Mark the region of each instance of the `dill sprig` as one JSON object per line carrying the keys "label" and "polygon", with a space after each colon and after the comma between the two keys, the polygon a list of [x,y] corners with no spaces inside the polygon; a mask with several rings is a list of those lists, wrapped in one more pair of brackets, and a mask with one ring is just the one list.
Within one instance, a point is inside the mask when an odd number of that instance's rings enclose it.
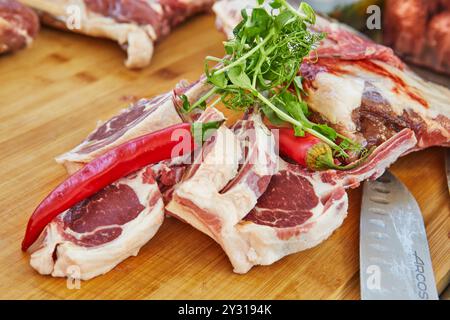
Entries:
{"label": "dill sprig", "polygon": [[[277,124],[287,122],[293,125],[296,136],[301,136],[307,132],[317,137],[329,145],[338,157],[348,157],[346,150],[354,151],[360,149],[360,145],[345,137],[337,134],[335,130],[324,124],[316,124],[308,120],[308,106],[302,99],[303,90],[301,78],[297,74],[303,59],[308,56],[325,36],[325,34],[312,32],[307,28],[315,23],[316,18],[314,10],[307,4],[302,2],[297,11],[284,0],[271,0],[265,5],[265,0],[258,0],[259,6],[249,11],[241,10],[242,20],[233,30],[234,38],[223,43],[227,55],[223,58],[207,56],[205,60],[205,72],[208,82],[213,85],[211,90],[191,105],[186,97],[183,97],[183,111],[189,112],[196,108],[206,108],[206,102],[214,97],[218,97],[215,102],[221,101],[227,108],[244,111],[252,107],[259,106],[263,113],[272,123]],[[214,67],[210,69],[210,62],[217,63]],[[337,143],[337,138],[341,143]]]}

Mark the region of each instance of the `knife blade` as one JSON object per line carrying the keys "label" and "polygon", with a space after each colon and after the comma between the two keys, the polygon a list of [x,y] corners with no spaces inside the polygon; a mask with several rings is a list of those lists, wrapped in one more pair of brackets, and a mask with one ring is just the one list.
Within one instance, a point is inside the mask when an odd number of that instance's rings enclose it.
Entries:
{"label": "knife blade", "polygon": [[419,206],[407,188],[393,175],[387,170],[381,177],[374,181],[368,181],[364,182],[360,227],[360,269],[361,299],[366,300],[434,300],[438,298],[426,233],[422,216]]}
{"label": "knife blade", "polygon": [[446,161],[445,159],[446,165],[446,174],[447,178],[448,188],[449,194],[450,192],[450,149],[447,149],[446,152]]}

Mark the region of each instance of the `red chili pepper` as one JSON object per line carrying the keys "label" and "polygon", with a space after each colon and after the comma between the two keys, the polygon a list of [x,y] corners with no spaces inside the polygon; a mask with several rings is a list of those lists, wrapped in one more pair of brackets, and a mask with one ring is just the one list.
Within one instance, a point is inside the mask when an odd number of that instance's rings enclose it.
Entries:
{"label": "red chili pepper", "polygon": [[177,145],[183,140],[182,136],[177,140],[173,141],[172,134],[177,130],[186,130],[190,135],[191,140],[188,148],[180,148],[183,154],[188,154],[198,142],[204,141],[208,130],[218,128],[224,121],[216,121],[205,123],[185,123],[179,124],[135,138],[116,147],[90,162],[58,186],[46,197],[34,211],[28,223],[26,233],[22,243],[22,250],[27,250],[37,239],[46,226],[58,215],[83,200],[89,197],[115,181],[150,164],[171,158],[173,149]]}
{"label": "red chili pepper", "polygon": [[295,136],[293,128],[279,128],[279,147],[281,154],[285,155],[299,164],[316,171],[329,169],[342,170],[349,170],[361,164],[361,162],[367,158],[368,153],[358,161],[346,166],[340,166],[335,164],[331,148],[325,143],[318,138],[308,133],[307,133],[302,137]]}

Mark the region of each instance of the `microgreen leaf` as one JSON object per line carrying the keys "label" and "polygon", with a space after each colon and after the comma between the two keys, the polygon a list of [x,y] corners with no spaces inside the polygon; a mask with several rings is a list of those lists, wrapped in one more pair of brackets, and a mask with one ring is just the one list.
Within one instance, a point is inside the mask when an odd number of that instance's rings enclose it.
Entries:
{"label": "microgreen leaf", "polygon": [[233,52],[235,46],[234,41],[226,41],[222,44],[224,44],[224,48],[227,55],[231,55]]}
{"label": "microgreen leaf", "polygon": [[233,29],[233,33],[236,38],[240,33],[245,25],[248,19],[248,15],[246,9],[242,9],[241,12],[242,19],[240,23]]}
{"label": "microgreen leaf", "polygon": [[265,116],[270,122],[271,123],[275,125],[281,125],[286,122],[282,120],[281,120],[274,111],[270,107],[265,104],[262,104],[261,106],[261,110],[262,110]]}
{"label": "microgreen leaf", "polygon": [[289,11],[284,11],[275,17],[275,25],[278,30],[280,30],[284,27],[290,22],[294,21],[295,18],[293,14]]}
{"label": "microgreen leaf", "polygon": [[226,88],[228,81],[225,74],[223,73],[218,74],[213,72],[213,73],[208,76],[208,81],[218,87],[222,89]]}
{"label": "microgreen leaf", "polygon": [[252,87],[250,79],[246,73],[244,72],[244,68],[241,64],[230,69],[227,73],[228,76],[231,82],[235,85],[241,88],[248,89],[252,89]]}
{"label": "microgreen leaf", "polygon": [[256,103],[254,95],[250,95],[243,89],[236,88],[238,89],[228,89],[223,91],[222,96],[222,101],[225,106],[230,109],[235,110],[240,110],[244,111],[251,107],[253,107]]}
{"label": "microgreen leaf", "polygon": [[[273,0],[268,2],[273,10],[263,5],[266,1],[258,0],[259,7],[251,9],[245,9],[241,11],[242,20],[233,30],[234,38],[223,43],[227,55],[222,59],[209,57],[208,62],[214,61],[220,64],[210,73],[209,65],[205,64],[205,73],[209,82],[214,87],[190,106],[187,100],[185,108],[189,111],[197,107],[205,107],[207,101],[212,101],[213,96],[220,96],[214,101],[221,101],[227,108],[246,111],[250,108],[258,107],[271,122],[276,125],[289,123],[293,125],[295,134],[302,135],[306,132],[313,134],[332,147],[338,153],[345,156],[345,150],[356,147],[353,141],[337,134],[334,130],[326,125],[313,123],[307,118],[308,112],[308,106],[301,98],[307,95],[302,85],[302,77],[297,75],[304,57],[308,57],[325,35],[310,31],[309,26],[315,22],[315,12],[307,3],[301,3],[298,11],[291,7],[286,0]],[[340,146],[336,144],[336,140],[342,142]]]}
{"label": "microgreen leaf", "polygon": [[278,1],[276,0],[272,2],[271,1],[270,5],[273,9],[277,9],[281,7],[282,7],[282,5],[281,1]]}
{"label": "microgreen leaf", "polygon": [[272,22],[272,18],[264,8],[255,8],[252,12],[251,18],[251,22],[249,26],[244,26],[243,33],[248,39],[248,40],[252,40],[256,35],[263,37],[267,34]]}
{"label": "microgreen leaf", "polygon": [[313,9],[309,4],[305,2],[301,2],[300,6],[300,10],[306,15],[308,23],[315,24],[316,18],[315,13]]}

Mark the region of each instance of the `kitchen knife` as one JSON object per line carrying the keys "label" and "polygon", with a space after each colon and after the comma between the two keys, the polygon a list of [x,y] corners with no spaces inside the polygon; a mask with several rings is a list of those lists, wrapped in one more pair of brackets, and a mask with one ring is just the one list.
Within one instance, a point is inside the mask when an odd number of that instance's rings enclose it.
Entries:
{"label": "kitchen knife", "polygon": [[376,181],[368,181],[364,183],[360,227],[360,270],[361,298],[365,300],[421,300],[434,300],[438,298],[429,251],[426,233],[422,216],[419,206],[408,190],[394,175],[387,171]]}
{"label": "kitchen knife", "polygon": [[450,192],[450,149],[447,149],[446,152],[446,173],[448,186],[449,194]]}

